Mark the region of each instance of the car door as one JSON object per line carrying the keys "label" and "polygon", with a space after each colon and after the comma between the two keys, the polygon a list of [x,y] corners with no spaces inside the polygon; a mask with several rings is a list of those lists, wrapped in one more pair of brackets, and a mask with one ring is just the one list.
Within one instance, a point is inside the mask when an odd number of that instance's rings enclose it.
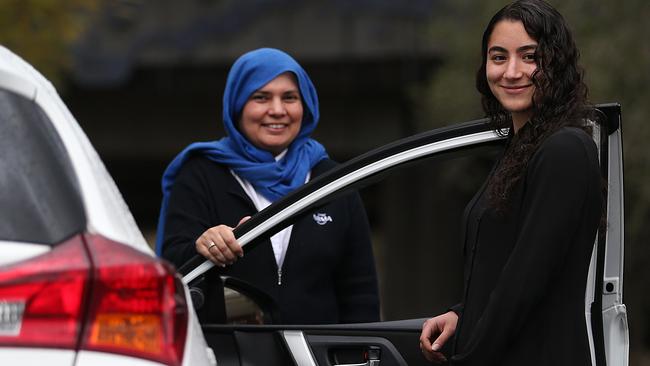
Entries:
{"label": "car door", "polygon": [[[203,316],[202,326],[207,342],[213,349],[220,365],[423,365],[427,364],[419,349],[419,337],[423,320],[445,309],[436,307],[448,300],[428,303],[421,294],[435,294],[439,286],[446,283],[459,287],[462,269],[441,265],[430,265],[428,257],[433,257],[449,248],[451,252],[461,252],[457,240],[442,233],[443,229],[425,229],[435,223],[426,219],[398,232],[408,238],[408,232],[419,231],[426,234],[424,252],[402,257],[401,264],[394,268],[407,267],[407,271],[398,275],[386,270],[380,274],[380,281],[406,285],[412,282],[419,283],[414,291],[382,293],[383,321],[375,323],[292,326],[272,324],[273,312],[267,297],[235,279],[217,278],[218,282],[242,291],[262,305],[265,324],[223,324],[224,317]],[[406,175],[406,183],[417,187],[419,181],[427,181],[420,189],[405,189],[398,184],[382,191],[381,196],[395,196],[401,210],[392,210],[387,216],[390,222],[397,221],[421,201],[418,195],[440,190],[445,202],[452,201],[459,186],[467,186],[468,192],[477,189],[467,181],[482,182],[490,168],[477,168],[465,159],[485,159],[490,167],[501,148],[503,138],[491,130],[483,119],[434,130],[397,141],[360,156],[319,177],[261,212],[235,230],[235,235],[246,251],[253,250],[261,241],[329,200],[351,190],[368,186],[372,183]],[[616,104],[599,105],[603,119],[595,124],[595,139],[599,146],[603,178],[608,182],[607,214],[608,222],[607,232],[601,233],[595,242],[585,299],[585,315],[592,342],[593,365],[627,365],[628,333],[625,306],[622,301],[623,277],[623,201],[620,106]],[[218,277],[211,273],[212,264],[197,257],[181,269],[185,281],[201,300],[194,303],[205,303],[201,287],[211,278]],[[429,211],[444,211],[445,216],[459,216],[468,198],[463,196],[464,202],[454,203],[459,208],[431,205]],[[410,240],[390,240],[382,246],[395,253],[409,251]],[[430,276],[418,274],[418,267],[445,268],[443,272]],[[408,174],[404,170],[418,163],[433,164],[416,173]],[[448,179],[453,193],[438,188],[434,181]],[[205,313],[224,312],[223,308],[216,310],[212,301],[210,309],[197,310]],[[435,286],[419,277],[442,279]],[[405,298],[397,306],[391,305],[394,295]],[[449,171],[460,168],[460,173],[449,178]],[[430,242],[436,249],[427,251],[426,245]],[[409,310],[401,314],[394,308],[403,308]],[[442,226],[454,226],[444,221]],[[443,262],[455,263],[453,258]],[[400,256],[393,256],[387,263]]]}

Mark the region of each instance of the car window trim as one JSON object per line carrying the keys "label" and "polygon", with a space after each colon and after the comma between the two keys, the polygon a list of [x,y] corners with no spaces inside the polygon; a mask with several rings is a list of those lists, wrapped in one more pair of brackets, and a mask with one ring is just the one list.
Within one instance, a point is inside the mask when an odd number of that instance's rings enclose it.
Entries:
{"label": "car window trim", "polygon": [[[327,184],[305,195],[241,235],[234,234],[243,247],[275,226],[289,219],[314,203],[320,201],[330,194],[334,194],[363,179],[392,167],[425,157],[459,148],[497,141],[504,138],[490,130],[465,134],[415,147],[389,155],[355,169]],[[183,277],[183,282],[188,284],[214,266],[214,263],[208,260],[204,261]],[[338,169],[345,169],[347,165],[341,165]]]}

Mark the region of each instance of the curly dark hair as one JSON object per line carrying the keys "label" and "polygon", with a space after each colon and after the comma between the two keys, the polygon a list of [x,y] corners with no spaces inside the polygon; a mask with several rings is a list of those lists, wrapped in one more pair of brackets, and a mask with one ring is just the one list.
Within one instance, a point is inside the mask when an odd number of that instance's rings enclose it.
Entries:
{"label": "curly dark hair", "polygon": [[[509,127],[510,139],[500,163],[490,180],[487,191],[489,203],[499,211],[505,210],[512,191],[525,172],[529,160],[545,138],[562,127],[571,126],[580,128],[591,134],[591,129],[587,121],[594,117],[594,109],[587,99],[588,89],[583,80],[584,71],[578,64],[579,52],[567,23],[558,11],[542,0],[520,0],[511,3],[496,13],[487,25],[482,38],[482,61],[476,76],[476,86],[482,97],[482,106],[496,132],[503,135]],[[486,65],[488,58],[488,42],[496,24],[503,20],[521,21],[528,35],[537,42],[535,57],[537,67],[531,78],[535,89],[532,99],[532,114],[527,127],[522,129],[515,135],[512,126],[511,114],[505,110],[490,89],[486,75]]]}

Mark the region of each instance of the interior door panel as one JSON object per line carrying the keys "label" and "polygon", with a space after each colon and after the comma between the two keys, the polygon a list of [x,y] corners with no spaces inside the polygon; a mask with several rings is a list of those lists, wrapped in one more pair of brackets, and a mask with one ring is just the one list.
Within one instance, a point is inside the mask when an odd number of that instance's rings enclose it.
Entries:
{"label": "interior door panel", "polygon": [[[208,325],[203,327],[207,342],[214,350],[219,366],[260,365],[304,365],[293,360],[300,356],[299,351],[294,351],[286,342],[285,332],[295,332],[304,338],[313,364],[321,366],[350,365],[360,365],[364,364],[388,366],[429,365],[421,354],[419,347],[419,338],[422,324],[426,318],[401,321],[358,324],[332,325],[281,326],[267,325],[242,325],[238,326]],[[371,364],[368,358],[378,354],[380,363]]]}

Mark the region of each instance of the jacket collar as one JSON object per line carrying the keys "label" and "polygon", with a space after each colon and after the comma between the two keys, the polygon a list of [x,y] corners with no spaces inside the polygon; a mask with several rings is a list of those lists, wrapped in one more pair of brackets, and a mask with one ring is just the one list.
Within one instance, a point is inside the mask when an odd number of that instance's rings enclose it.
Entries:
{"label": "jacket collar", "polygon": [[[238,197],[246,202],[251,208],[256,209],[253,203],[240,185],[227,167],[224,167],[225,174],[228,174],[230,179],[225,179],[226,184],[225,191],[234,196]],[[320,175],[331,169],[337,165],[335,162],[330,159],[323,159],[312,168],[311,173],[311,179]]]}

